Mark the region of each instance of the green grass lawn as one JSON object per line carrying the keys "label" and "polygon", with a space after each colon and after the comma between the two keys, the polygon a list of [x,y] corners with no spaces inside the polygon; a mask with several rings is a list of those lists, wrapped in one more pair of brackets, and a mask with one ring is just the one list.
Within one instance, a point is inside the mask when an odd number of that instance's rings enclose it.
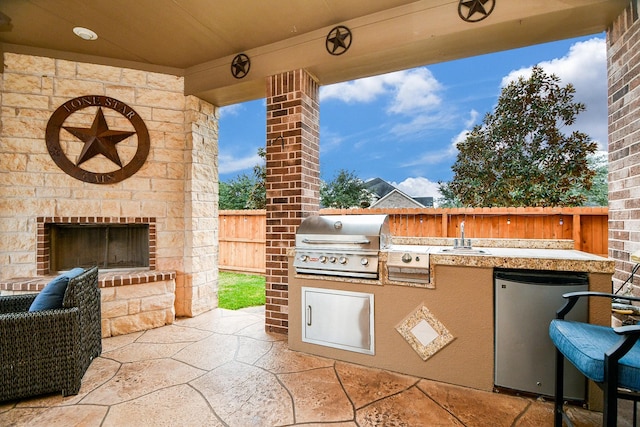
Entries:
{"label": "green grass lawn", "polygon": [[219,286],[218,303],[220,308],[235,310],[247,307],[265,305],[265,276],[224,272],[219,272]]}

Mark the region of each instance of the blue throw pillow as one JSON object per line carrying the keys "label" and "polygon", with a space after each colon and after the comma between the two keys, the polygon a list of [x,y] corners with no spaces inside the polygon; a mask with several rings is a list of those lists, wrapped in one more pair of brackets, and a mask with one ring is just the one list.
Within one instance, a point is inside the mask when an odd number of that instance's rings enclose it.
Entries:
{"label": "blue throw pillow", "polygon": [[75,268],[58,276],[46,285],[42,291],[36,296],[29,309],[30,312],[61,308],[63,303],[64,296],[69,280],[76,277],[85,271],[83,268]]}

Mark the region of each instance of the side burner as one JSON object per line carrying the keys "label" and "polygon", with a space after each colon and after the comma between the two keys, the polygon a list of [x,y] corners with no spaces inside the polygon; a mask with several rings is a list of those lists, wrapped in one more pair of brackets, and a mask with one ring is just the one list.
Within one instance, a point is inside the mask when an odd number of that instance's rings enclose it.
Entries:
{"label": "side burner", "polygon": [[388,250],[387,266],[388,270],[388,278],[392,281],[414,283],[426,285],[430,283],[429,256],[431,248],[427,246],[399,245],[393,245]]}

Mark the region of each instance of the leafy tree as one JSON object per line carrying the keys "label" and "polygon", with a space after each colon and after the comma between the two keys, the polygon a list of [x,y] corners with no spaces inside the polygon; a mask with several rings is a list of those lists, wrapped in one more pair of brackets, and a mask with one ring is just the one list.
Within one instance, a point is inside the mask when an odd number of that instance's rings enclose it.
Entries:
{"label": "leafy tree", "polygon": [[456,197],[450,187],[450,183],[448,182],[438,181],[440,196],[442,197],[437,199],[437,203],[438,207],[445,208],[453,208],[462,207],[461,203]]}
{"label": "leafy tree", "polygon": [[586,197],[586,201],[584,204],[588,206],[608,206],[608,162],[607,153],[598,153],[592,156],[589,156],[588,160],[590,169],[594,171],[595,173],[593,180],[593,184],[590,190],[583,190]]}
{"label": "leafy tree", "polygon": [[[597,153],[588,157],[589,168],[595,173],[592,186],[589,190],[579,187],[573,188],[571,191],[584,194],[586,198],[584,206],[608,206],[608,162],[606,153]],[[460,201],[456,199],[449,187],[449,182],[438,181],[439,190],[442,197],[437,200],[438,206],[444,208],[451,208],[462,207]]]}
{"label": "leafy tree", "polygon": [[448,185],[453,196],[465,206],[580,206],[587,200],[584,192],[570,191],[577,188],[590,191],[595,173],[588,167],[588,155],[594,153],[598,145],[585,133],[575,131],[570,135],[564,135],[559,128],[572,125],[577,115],[586,109],[582,103],[572,102],[575,90],[571,84],[561,87],[557,76],[545,74],[541,67],[535,66],[529,79],[520,78],[503,88],[493,114],[486,114],[482,124],[474,127],[463,142],[458,144],[459,153],[453,166],[454,178]]}
{"label": "leafy tree", "polygon": [[255,183],[251,177],[245,174],[241,174],[227,182],[220,182],[219,187],[219,209],[226,210],[241,210],[246,208],[251,192],[255,186]]}
{"label": "leafy tree", "polygon": [[368,206],[369,194],[365,187],[365,183],[352,172],[344,170],[340,170],[334,179],[326,183],[321,181],[320,192],[320,201],[322,206],[333,208],[350,208],[355,207]]}
{"label": "leafy tree", "polygon": [[[254,179],[254,185],[248,198],[246,205],[247,209],[266,209],[266,187],[265,185],[267,172],[265,163],[255,165],[253,169]],[[266,150],[261,147],[258,150],[258,154],[261,159],[266,160]]]}
{"label": "leafy tree", "polygon": [[[263,164],[256,164],[253,169],[253,177],[246,174],[241,174],[227,182],[220,182],[219,189],[219,209],[226,210],[264,209],[266,205],[266,189],[265,185],[266,177],[266,166]],[[266,159],[266,151],[262,148],[258,148],[258,154],[262,159]]]}

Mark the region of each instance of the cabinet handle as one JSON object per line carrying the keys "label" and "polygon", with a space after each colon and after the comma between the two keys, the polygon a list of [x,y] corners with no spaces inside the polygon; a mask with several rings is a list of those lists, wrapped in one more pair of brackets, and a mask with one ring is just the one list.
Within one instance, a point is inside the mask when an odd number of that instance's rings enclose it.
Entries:
{"label": "cabinet handle", "polygon": [[307,323],[306,321],[307,326],[311,326],[312,322],[312,309],[310,305],[308,305],[307,308]]}

